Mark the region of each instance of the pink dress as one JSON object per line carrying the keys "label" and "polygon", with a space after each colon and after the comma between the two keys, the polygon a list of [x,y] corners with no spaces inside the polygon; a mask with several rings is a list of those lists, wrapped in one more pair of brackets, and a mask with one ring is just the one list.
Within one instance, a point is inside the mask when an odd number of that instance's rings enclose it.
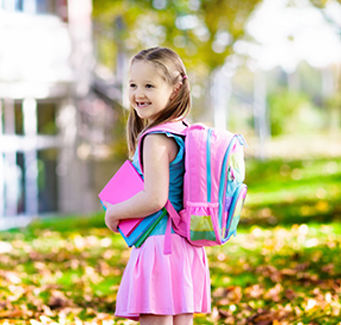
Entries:
{"label": "pink dress", "polygon": [[[207,257],[204,248],[191,245],[187,240],[172,231],[171,239],[172,245],[172,252],[169,256],[164,254],[164,237],[168,216],[166,215],[140,248],[132,248],[131,255],[123,275],[117,296],[115,316],[126,318],[138,321],[140,314],[173,315],[187,313],[207,313],[211,312],[210,277]],[[184,167],[183,161],[184,155],[184,143],[182,138],[166,132],[168,137],[173,137],[179,146],[179,151],[176,158],[170,165],[170,177],[169,198],[175,208],[180,211],[182,204],[182,186]],[[136,152],[133,162],[137,170],[141,173]]]}

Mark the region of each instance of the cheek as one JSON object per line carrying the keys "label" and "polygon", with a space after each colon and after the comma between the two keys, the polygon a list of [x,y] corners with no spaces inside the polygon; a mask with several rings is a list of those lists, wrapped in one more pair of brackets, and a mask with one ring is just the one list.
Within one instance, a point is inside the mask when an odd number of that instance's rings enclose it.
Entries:
{"label": "cheek", "polygon": [[134,97],[132,92],[130,90],[128,93],[128,97],[130,102],[134,102]]}

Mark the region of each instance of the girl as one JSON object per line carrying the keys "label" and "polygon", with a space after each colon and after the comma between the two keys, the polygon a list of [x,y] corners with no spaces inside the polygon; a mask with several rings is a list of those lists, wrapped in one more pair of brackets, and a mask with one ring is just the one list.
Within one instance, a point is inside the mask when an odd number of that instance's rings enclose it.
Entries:
{"label": "girl", "polygon": [[[142,150],[144,190],[124,202],[114,205],[107,204],[105,219],[106,225],[116,233],[119,220],[140,217],[145,217],[154,213],[159,213],[169,198],[176,210],[182,210],[182,193],[184,166],[184,138],[167,132],[151,133],[144,137],[142,149],[138,148],[138,136],[149,128],[167,122],[181,123],[190,110],[190,96],[189,83],[183,63],[177,54],[170,49],[158,47],[140,51],[131,61],[130,71],[129,92],[130,110],[127,127],[128,148],[134,165],[142,176],[141,168],[137,153]],[[164,236],[168,218],[167,214],[160,222],[140,248],[133,248],[118,291],[116,306],[116,316],[139,320],[141,324],[176,325],[193,324],[193,313],[210,313],[210,284],[208,264],[204,248],[192,246],[187,240],[172,231],[172,254],[164,255]]]}

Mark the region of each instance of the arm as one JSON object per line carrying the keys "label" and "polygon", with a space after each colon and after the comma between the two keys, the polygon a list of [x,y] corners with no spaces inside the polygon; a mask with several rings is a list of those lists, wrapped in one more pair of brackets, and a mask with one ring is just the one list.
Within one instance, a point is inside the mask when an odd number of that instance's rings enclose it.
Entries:
{"label": "arm", "polygon": [[150,134],[145,137],[143,149],[144,173],[144,190],[127,200],[116,205],[106,204],[107,210],[105,216],[106,226],[117,233],[117,226],[120,220],[133,218],[144,217],[156,212],[165,206],[168,198],[169,176],[169,164],[176,156],[178,148],[174,140],[161,134]]}

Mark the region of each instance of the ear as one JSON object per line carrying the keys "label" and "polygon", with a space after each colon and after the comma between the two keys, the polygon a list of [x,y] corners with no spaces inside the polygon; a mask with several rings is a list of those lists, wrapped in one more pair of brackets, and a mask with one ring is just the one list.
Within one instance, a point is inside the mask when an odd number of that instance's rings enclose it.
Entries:
{"label": "ear", "polygon": [[173,88],[173,91],[170,97],[170,100],[173,100],[174,99],[181,88],[182,87],[182,83],[178,82],[178,84],[177,82]]}

